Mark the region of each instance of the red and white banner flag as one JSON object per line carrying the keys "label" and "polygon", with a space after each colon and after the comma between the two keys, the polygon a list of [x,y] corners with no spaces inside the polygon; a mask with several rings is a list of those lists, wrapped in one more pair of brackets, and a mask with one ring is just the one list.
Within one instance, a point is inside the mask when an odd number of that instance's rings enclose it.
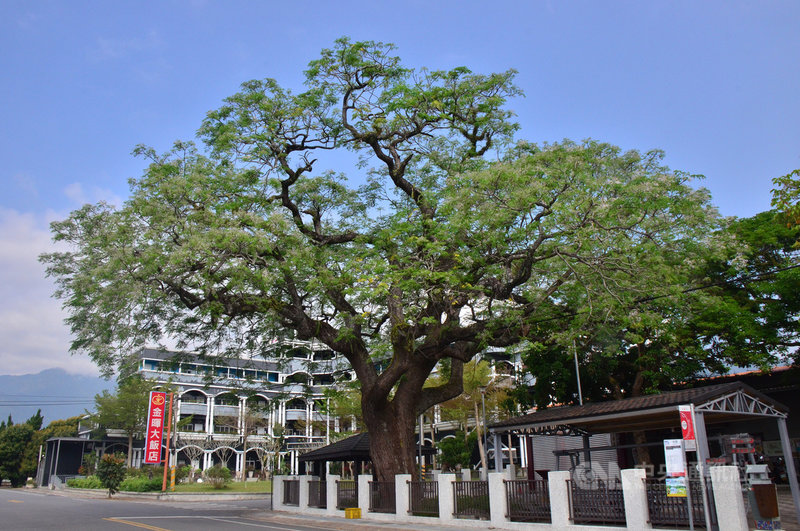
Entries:
{"label": "red and white banner flag", "polygon": [[145,457],[144,462],[147,464],[157,464],[161,462],[161,455],[163,431],[164,425],[166,421],[165,409],[167,392],[163,392],[151,391],[150,396],[146,428],[145,445]]}

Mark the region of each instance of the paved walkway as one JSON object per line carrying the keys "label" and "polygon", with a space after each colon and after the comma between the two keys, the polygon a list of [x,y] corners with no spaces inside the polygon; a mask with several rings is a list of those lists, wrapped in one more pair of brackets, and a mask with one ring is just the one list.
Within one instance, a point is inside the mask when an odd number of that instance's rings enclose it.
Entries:
{"label": "paved walkway", "polygon": [[788,488],[778,488],[778,500],[779,512],[781,516],[781,520],[782,528],[786,531],[800,531],[800,525],[797,520],[797,512],[794,505],[791,493]]}

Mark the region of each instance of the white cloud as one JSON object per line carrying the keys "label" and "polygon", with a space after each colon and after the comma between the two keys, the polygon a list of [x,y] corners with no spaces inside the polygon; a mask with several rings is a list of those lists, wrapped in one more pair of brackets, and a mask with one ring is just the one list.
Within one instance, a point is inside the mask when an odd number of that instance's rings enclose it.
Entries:
{"label": "white cloud", "polygon": [[76,374],[98,375],[98,370],[86,356],[69,355],[70,333],[62,321],[66,315],[59,302],[51,297],[54,287],[50,279],[45,278],[44,266],[38,262],[39,254],[56,249],[50,238],[48,220],[56,217],[53,213],[46,215],[38,215],[0,208],[0,299],[4,303],[0,309],[0,358],[2,362],[0,373],[7,374],[36,373],[44,369],[57,367]]}

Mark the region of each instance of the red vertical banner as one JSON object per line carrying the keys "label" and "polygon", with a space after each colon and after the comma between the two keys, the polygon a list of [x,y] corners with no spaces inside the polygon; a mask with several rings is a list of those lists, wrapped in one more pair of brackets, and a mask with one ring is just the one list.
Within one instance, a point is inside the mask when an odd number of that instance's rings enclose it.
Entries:
{"label": "red vertical banner", "polygon": [[144,462],[147,464],[157,464],[161,462],[161,453],[162,447],[163,429],[165,421],[166,392],[151,391],[150,396],[146,428],[145,445],[145,457]]}
{"label": "red vertical banner", "polygon": [[682,437],[685,443],[686,450],[691,451],[695,451],[696,447],[695,426],[693,405],[678,405],[679,412],[682,435]]}

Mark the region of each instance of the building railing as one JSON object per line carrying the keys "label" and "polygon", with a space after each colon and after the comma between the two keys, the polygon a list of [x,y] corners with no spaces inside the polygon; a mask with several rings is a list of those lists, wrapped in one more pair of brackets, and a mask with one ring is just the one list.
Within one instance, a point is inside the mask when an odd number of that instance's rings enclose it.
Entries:
{"label": "building railing", "polygon": [[343,509],[358,507],[358,485],[356,481],[350,480],[337,480],[337,496],[336,509]]}
{"label": "building railing", "polygon": [[490,516],[489,490],[488,481],[453,481],[454,509],[453,515],[458,518],[468,518],[489,520]]}
{"label": "building railing", "polygon": [[327,508],[327,495],[326,482],[323,480],[311,480],[308,482],[309,488],[309,492],[308,507]]}
{"label": "building railing", "polygon": [[416,516],[426,516],[439,517],[439,507],[438,482],[422,481],[409,481],[409,513]]}
{"label": "building railing", "polygon": [[283,504],[288,505],[299,506],[299,480],[285,479],[283,486]]}
{"label": "building railing", "polygon": [[370,493],[369,498],[369,511],[380,513],[396,513],[396,496],[395,481],[386,482],[370,481],[369,484]]}
{"label": "building railing", "polygon": [[569,497],[570,519],[576,524],[625,524],[626,520],[624,505],[623,492],[618,482],[607,483],[603,482],[591,484],[584,488],[581,481],[567,480]]}
{"label": "building railing", "polygon": [[[688,497],[668,497],[664,479],[646,478],[644,482],[646,491],[649,514],[649,522],[655,526],[689,527]],[[695,527],[706,527],[702,488],[699,479],[689,481],[692,509],[692,519]]]}
{"label": "building railing", "polygon": [[509,520],[517,522],[551,522],[551,509],[549,495],[549,482],[544,480],[504,480]]}

